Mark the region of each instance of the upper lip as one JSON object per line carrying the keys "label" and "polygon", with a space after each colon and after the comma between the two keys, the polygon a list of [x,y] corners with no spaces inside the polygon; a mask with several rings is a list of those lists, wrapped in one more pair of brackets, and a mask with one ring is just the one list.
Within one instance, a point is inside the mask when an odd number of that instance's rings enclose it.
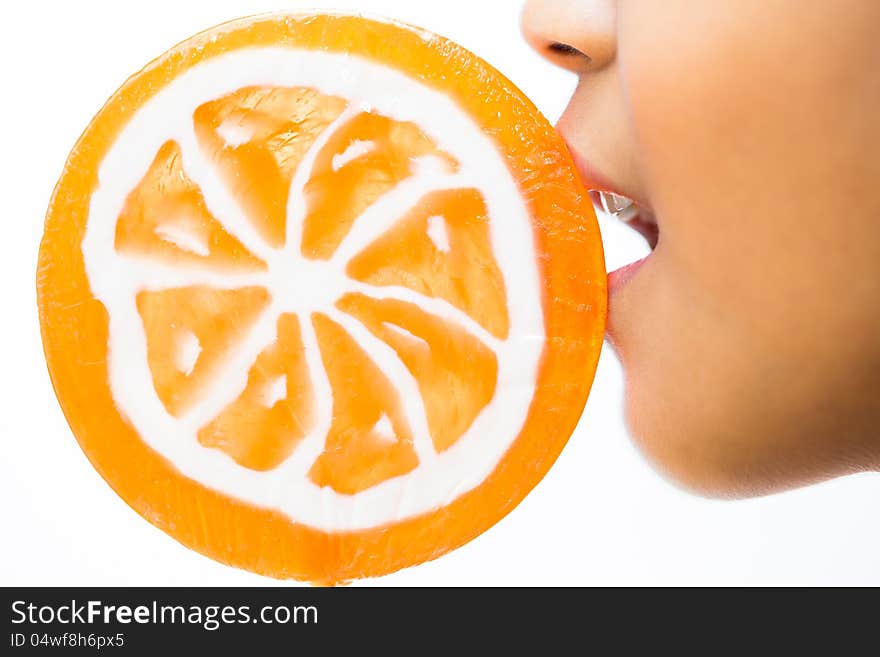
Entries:
{"label": "upper lip", "polygon": [[598,205],[598,192],[609,192],[631,199],[638,209],[638,213],[625,222],[631,227],[642,235],[648,242],[649,246],[653,249],[659,240],[659,226],[653,211],[646,202],[616,184],[599,171],[576,150],[570,143],[566,142],[581,177],[584,185],[590,192],[594,205]]}

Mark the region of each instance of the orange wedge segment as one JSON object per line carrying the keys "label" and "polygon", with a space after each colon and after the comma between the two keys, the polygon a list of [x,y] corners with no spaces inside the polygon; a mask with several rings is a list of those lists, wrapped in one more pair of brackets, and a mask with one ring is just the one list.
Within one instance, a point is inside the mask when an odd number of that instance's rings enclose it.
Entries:
{"label": "orange wedge segment", "polygon": [[115,241],[117,250],[134,256],[161,259],[179,266],[186,264],[257,270],[264,270],[266,265],[253,255],[215,219],[206,206],[201,190],[186,176],[179,145],[169,140],[160,149],[144,178],[129,195],[117,222]]}
{"label": "orange wedge segment", "polygon": [[315,322],[322,355],[333,392],[333,420],[326,438],[324,451],[310,470],[310,478],[319,486],[328,486],[340,493],[352,495],[382,482],[410,471],[419,463],[412,445],[412,434],[401,408],[400,393],[351,336],[340,326],[322,315],[315,315]]}
{"label": "orange wedge segment", "polygon": [[383,195],[412,175],[420,158],[434,155],[451,168],[456,166],[415,124],[397,121],[369,112],[361,112],[334,134],[318,154],[313,172],[305,191],[308,207],[302,246],[304,254],[310,257],[325,259],[332,255],[358,216]]}
{"label": "orange wedge segment", "polygon": [[170,414],[178,415],[187,409],[203,386],[215,375],[223,360],[268,301],[268,292],[259,288],[249,288],[238,290],[217,290],[204,287],[193,287],[139,292],[136,299],[138,311],[143,320],[146,338],[147,358],[156,392]]}
{"label": "orange wedge segment", "polygon": [[435,192],[425,196],[411,213],[349,262],[347,271],[352,278],[377,285],[401,285],[427,295],[445,299],[468,314],[499,338],[506,338],[508,330],[507,301],[503,278],[492,253],[486,209],[481,194],[476,189],[454,189]]}
{"label": "orange wedge segment", "polygon": [[279,317],[277,327],[277,340],[258,356],[248,374],[247,384],[241,395],[210,422],[199,430],[198,439],[201,444],[223,450],[238,463],[245,467],[258,470],[269,470],[276,467],[288,457],[298,443],[314,424],[313,392],[305,360],[299,321],[295,315],[285,314]]}
{"label": "orange wedge segment", "polygon": [[460,328],[422,311],[416,306],[394,300],[375,300],[362,295],[345,295],[336,306],[359,319],[373,334],[393,348],[418,383],[425,406],[426,418],[435,449],[440,452],[451,446],[472,424],[478,414],[489,402],[494,394],[497,377],[497,358],[493,352],[476,338]]}
{"label": "orange wedge segment", "polygon": [[51,381],[74,434],[93,465],[129,505],[180,542],[224,563],[275,577],[331,584],[392,572],[440,556],[479,535],[511,511],[548,471],[577,423],[588,394],[604,335],[606,292],[602,248],[592,208],[560,137],[519,90],[485,62],[445,39],[404,25],[352,16],[282,14],[238,20],[196,36],[164,54],[124,84],[95,117],[72,152],[49,206],[36,279],[42,334]]}
{"label": "orange wedge segment", "polygon": [[285,242],[286,210],[291,179],[307,150],[347,105],[342,99],[323,95],[312,89],[258,86],[245,88],[201,105],[195,112],[193,118],[198,137],[203,146],[217,163],[224,180],[233,190],[261,235],[271,246],[279,246]]}

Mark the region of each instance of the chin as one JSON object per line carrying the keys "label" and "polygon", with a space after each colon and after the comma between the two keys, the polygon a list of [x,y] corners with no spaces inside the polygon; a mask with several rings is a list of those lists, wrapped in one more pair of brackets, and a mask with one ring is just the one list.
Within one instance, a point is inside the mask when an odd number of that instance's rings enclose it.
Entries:
{"label": "chin", "polygon": [[[630,436],[641,453],[662,477],[676,487],[689,493],[707,498],[732,500],[767,495],[809,483],[784,472],[785,468],[774,468],[770,455],[760,454],[753,448],[754,444],[750,438],[742,438],[729,432],[708,429],[686,409],[675,410],[661,400],[657,405],[641,400],[636,391],[632,391],[628,382],[626,402],[626,423]],[[734,420],[726,426],[736,424]]]}

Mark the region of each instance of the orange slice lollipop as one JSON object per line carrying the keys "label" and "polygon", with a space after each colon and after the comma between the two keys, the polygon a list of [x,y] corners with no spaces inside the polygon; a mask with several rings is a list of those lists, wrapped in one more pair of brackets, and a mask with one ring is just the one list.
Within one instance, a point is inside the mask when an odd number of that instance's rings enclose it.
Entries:
{"label": "orange slice lollipop", "polygon": [[561,139],[521,92],[481,59],[440,37],[403,25],[344,15],[269,15],[224,24],[174,47],[124,84],[94,118],[71,154],[50,205],[39,259],[38,296],[44,345],[53,385],[76,438],[103,478],[139,513],[182,543],[220,561],[274,577],[333,583],[383,574],[440,556],[482,533],[517,505],[554,462],[582,413],[601,347],[606,311],[605,269],[595,216]]}

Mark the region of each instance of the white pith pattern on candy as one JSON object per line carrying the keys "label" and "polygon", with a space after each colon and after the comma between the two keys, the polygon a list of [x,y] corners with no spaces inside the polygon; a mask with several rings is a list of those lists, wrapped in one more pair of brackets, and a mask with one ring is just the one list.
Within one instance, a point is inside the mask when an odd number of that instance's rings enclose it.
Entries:
{"label": "white pith pattern on candy", "polygon": [[[139,109],[103,160],[82,246],[89,284],[110,315],[110,388],[117,406],[147,444],[171,461],[184,474],[229,496],[286,513],[292,520],[329,531],[361,529],[399,520],[445,505],[484,480],[519,433],[534,391],[537,368],[545,337],[531,223],[523,201],[494,144],[450,99],[390,69],[350,55],[267,48],[245,50],[208,60],[183,74]],[[264,243],[197,145],[191,122],[194,109],[204,102],[253,84],[311,87],[349,100],[349,108],[322,135],[293,177],[288,208],[287,245],[276,251]],[[500,341],[467,315],[440,298],[426,298],[406,288],[370,286],[345,277],[345,262],[384,232],[428,191],[476,186],[487,204],[493,248],[505,281],[511,330],[508,339]],[[298,253],[305,206],[298,191],[307,180],[312,158],[331,132],[367,105],[393,119],[414,122],[443,149],[461,162],[459,173],[449,174],[427,165],[364,212],[329,262],[305,261]],[[417,469],[351,496],[315,486],[305,475],[322,450],[332,413],[332,396],[308,313],[318,309],[346,327],[399,390],[420,463]],[[341,292],[360,292],[376,298],[401,299],[464,328],[494,351],[499,359],[498,385],[494,397],[458,442],[439,455],[434,452],[416,382],[387,345],[371,335],[357,320],[332,306]],[[179,421],[168,415],[154,391],[147,362],[144,331],[134,302],[137,290],[203,284],[228,288],[265,285],[274,299],[200,403]],[[186,173],[203,192],[210,211],[247,249],[267,263],[269,272],[223,274],[162,266],[118,254],[113,248],[113,229],[126,195],[140,180],[160,146],[170,138],[179,144]],[[298,312],[319,422],[286,461],[272,471],[258,472],[239,466],[223,452],[200,445],[194,434],[240,393],[256,356],[274,339],[277,315]],[[292,299],[290,290],[276,282],[304,276],[318,293]]]}

